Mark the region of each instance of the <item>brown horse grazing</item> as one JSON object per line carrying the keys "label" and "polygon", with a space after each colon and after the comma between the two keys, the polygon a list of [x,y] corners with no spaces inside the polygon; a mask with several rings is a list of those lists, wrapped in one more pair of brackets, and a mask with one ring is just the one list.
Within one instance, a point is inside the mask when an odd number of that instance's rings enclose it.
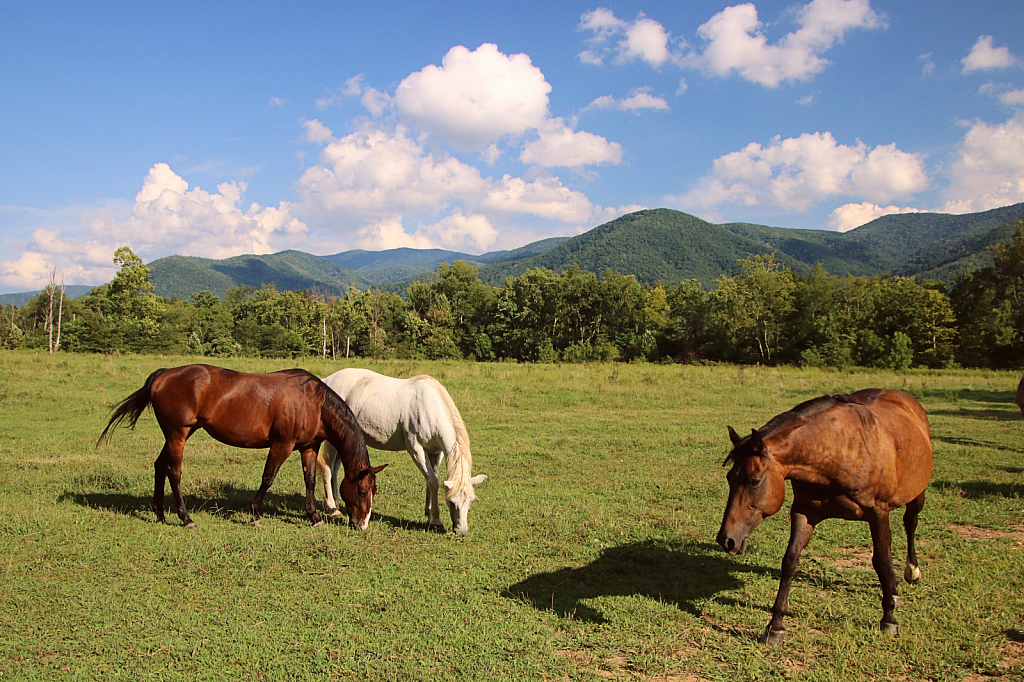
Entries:
{"label": "brown horse grazing", "polygon": [[300,452],[306,487],[306,512],[313,525],[323,524],[314,507],[314,494],[317,452],[325,439],[341,453],[345,474],[340,489],[353,529],[366,529],[376,488],[376,474],[387,465],[372,467],[360,428],[345,402],[313,374],[299,368],[264,374],[251,374],[200,364],[153,371],[142,387],[117,405],[97,444],[104,441],[127,418],[132,429],[147,406],[151,404],[166,441],[156,461],[153,508],[159,522],[165,523],[164,506],[165,478],[170,480],[178,515],[187,528],[196,528],[184,505],[180,484],[185,441],[200,428],[227,445],[246,448],[270,448],[261,484],[251,504],[254,524],[259,522],[261,504],[284,461],[296,450]]}
{"label": "brown horse grazing", "polygon": [[760,641],[775,644],[783,642],[789,591],[800,557],[819,521],[829,518],[868,521],[873,543],[872,563],[883,589],[881,631],[895,635],[898,631],[893,612],[897,604],[897,580],[892,566],[889,512],[906,505],[903,522],[907,537],[908,553],[904,576],[908,583],[917,583],[921,576],[915,549],[915,531],[933,466],[928,418],[919,403],[905,392],[869,388],[847,396],[826,396],[805,402],[771,419],[765,426],[742,438],[729,426],[733,448],[723,464],[733,462],[727,477],[731,491],[717,541],[729,554],[743,553],[749,535],[764,518],[778,512],[785,499],[785,480],[791,480],[794,495],[789,543],[783,559],[779,591],[772,610],[772,617]]}

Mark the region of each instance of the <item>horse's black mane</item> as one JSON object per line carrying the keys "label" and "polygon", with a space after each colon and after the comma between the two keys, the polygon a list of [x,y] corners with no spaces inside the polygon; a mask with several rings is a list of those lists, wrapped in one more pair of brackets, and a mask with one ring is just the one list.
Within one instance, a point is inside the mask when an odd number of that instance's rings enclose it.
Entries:
{"label": "horse's black mane", "polygon": [[362,432],[354,415],[348,405],[338,394],[319,378],[307,370],[297,368],[286,371],[298,377],[305,376],[304,383],[312,383],[317,396],[322,398],[324,402],[323,417],[331,422],[331,427],[346,441],[342,443],[332,443],[336,447],[340,445],[339,452],[343,449],[348,450],[353,453],[365,454],[366,462],[370,463]]}
{"label": "horse's black mane", "polygon": [[787,411],[775,416],[758,430],[762,437],[766,437],[795,419],[804,419],[841,403],[858,404],[864,404],[865,400],[851,395],[839,394],[841,395],[827,395],[812,399],[799,404]]}

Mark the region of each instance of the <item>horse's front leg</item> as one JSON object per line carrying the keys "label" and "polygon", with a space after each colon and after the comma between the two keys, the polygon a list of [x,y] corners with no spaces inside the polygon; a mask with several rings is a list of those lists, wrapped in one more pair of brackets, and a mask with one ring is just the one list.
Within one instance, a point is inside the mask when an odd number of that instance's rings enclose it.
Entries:
{"label": "horse's front leg", "polygon": [[337,472],[340,462],[337,450],[329,442],[325,442],[317,459],[317,463],[322,475],[325,494],[325,504],[329,519],[339,519],[344,516],[337,507],[337,501],[339,497],[338,488]]}
{"label": "horse's front leg", "polygon": [[305,505],[307,516],[315,528],[323,525],[323,521],[317,513],[315,507],[315,494],[318,448],[310,447],[301,451],[300,455],[306,487],[306,500]]}
{"label": "horse's front leg", "polygon": [[872,564],[879,579],[883,593],[882,600],[883,615],[880,625],[881,632],[891,635],[899,634],[894,612],[898,599],[898,587],[896,577],[892,567],[891,550],[891,531],[888,511],[876,511],[873,515],[868,518],[873,544]]}
{"label": "horse's front leg", "polygon": [[261,507],[264,497],[274,481],[281,466],[290,455],[294,448],[294,443],[273,443],[270,448],[265,466],[261,484],[251,504],[253,519],[252,524],[259,525]]}
{"label": "horse's front leg", "polygon": [[791,520],[791,533],[789,543],[783,558],[779,589],[772,610],[772,617],[763,635],[759,638],[759,642],[777,645],[782,644],[785,635],[784,618],[788,610],[788,598],[791,585],[796,573],[800,557],[810,540],[814,530],[814,526],[806,515],[797,511],[794,505],[790,512]]}
{"label": "horse's front leg", "polygon": [[439,482],[436,471],[436,464],[433,468],[427,461],[427,454],[418,441],[411,437],[407,437],[407,450],[425,478],[426,490],[424,511],[428,521],[428,527],[433,530],[444,531],[444,526],[440,516],[437,495]]}

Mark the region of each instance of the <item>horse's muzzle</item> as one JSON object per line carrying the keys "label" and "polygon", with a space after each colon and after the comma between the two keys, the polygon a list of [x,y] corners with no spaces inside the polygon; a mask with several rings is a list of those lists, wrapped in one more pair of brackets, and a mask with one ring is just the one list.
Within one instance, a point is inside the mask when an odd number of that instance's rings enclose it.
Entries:
{"label": "horse's muzzle", "polygon": [[716,539],[717,544],[721,546],[724,551],[731,555],[739,555],[745,552],[747,544],[747,537],[738,540],[726,534],[724,530],[720,530]]}

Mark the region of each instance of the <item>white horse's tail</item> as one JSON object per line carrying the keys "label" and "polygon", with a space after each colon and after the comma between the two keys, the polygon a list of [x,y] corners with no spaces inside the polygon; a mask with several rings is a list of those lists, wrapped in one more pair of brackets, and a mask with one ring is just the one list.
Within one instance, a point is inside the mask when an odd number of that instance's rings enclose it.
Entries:
{"label": "white horse's tail", "polygon": [[448,460],[446,467],[448,479],[445,483],[445,489],[446,500],[451,501],[457,498],[467,496],[471,502],[475,497],[471,481],[472,459],[469,436],[460,412],[446,389],[440,382],[433,380],[449,411],[456,436],[456,440],[452,449],[447,455]]}

